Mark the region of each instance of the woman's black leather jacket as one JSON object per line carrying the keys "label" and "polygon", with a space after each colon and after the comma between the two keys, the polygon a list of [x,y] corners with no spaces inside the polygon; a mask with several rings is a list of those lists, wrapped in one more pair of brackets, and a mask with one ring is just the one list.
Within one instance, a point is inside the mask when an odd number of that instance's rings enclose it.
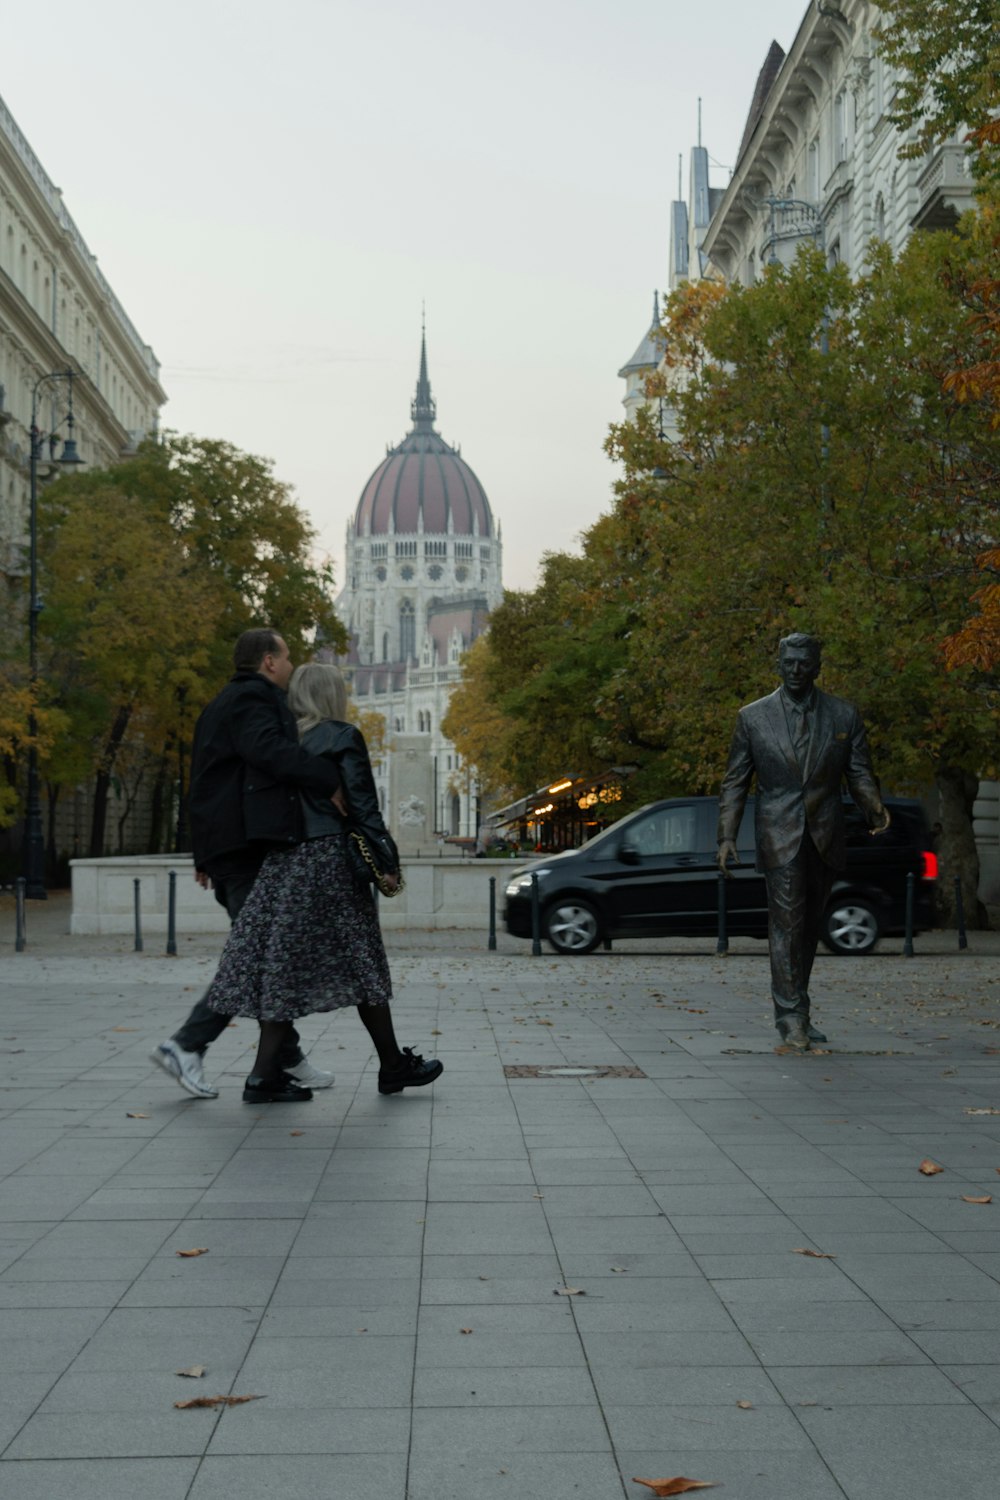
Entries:
{"label": "woman's black leather jacket", "polygon": [[322,794],[306,790],[301,792],[306,839],[346,832],[348,826],[357,828],[369,842],[384,868],[399,871],[399,854],[382,817],[365,739],[356,726],[342,721],[327,720],[309,729],[301,738],[301,747],[311,754],[332,759],[340,772],[342,788],[349,808],[350,821],[347,825],[329,799]]}

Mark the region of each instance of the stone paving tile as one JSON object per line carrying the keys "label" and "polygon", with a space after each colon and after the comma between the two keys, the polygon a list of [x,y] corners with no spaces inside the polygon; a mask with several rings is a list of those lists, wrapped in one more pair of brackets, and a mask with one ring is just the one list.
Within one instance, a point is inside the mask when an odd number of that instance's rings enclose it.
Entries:
{"label": "stone paving tile", "polygon": [[[951,1377],[934,1367],[898,1365],[885,1367],[867,1366],[843,1366],[835,1368],[791,1367],[787,1369],[771,1367],[769,1373],[771,1380],[791,1406],[850,1407],[877,1407],[893,1405],[964,1405],[963,1396]],[[947,1414],[940,1419],[947,1430]]]}
{"label": "stone paving tile", "polygon": [[582,1455],[560,1450],[549,1454],[503,1450],[499,1451],[415,1454],[411,1460],[408,1500],[496,1500],[516,1494],[518,1500],[552,1500],[555,1495],[573,1496],[571,1500],[615,1500],[623,1494],[619,1471],[611,1455],[589,1452]]}
{"label": "stone paving tile", "polygon": [[483,1368],[478,1369],[429,1367],[418,1369],[414,1380],[413,1407],[469,1408],[510,1406],[549,1407],[577,1406],[592,1407],[595,1399],[594,1384],[590,1373],[583,1367]]}
{"label": "stone paving tile", "polygon": [[[671,1476],[680,1472],[688,1477],[701,1479],[718,1486],[720,1495],[734,1496],[741,1500],[844,1500],[845,1492],[822,1458],[812,1450],[735,1452],[730,1449],[705,1448],[684,1450],[680,1464],[677,1450],[666,1447],[616,1450],[622,1476],[627,1480],[633,1476],[652,1477]],[[625,1490],[630,1498],[652,1493],[626,1482]]]}
{"label": "stone paving tile", "polygon": [[912,1500],[915,1495],[960,1494],[985,1498],[995,1494],[1000,1456],[1000,1429],[981,1413],[969,1407],[911,1406],[883,1406],[801,1410],[800,1419],[821,1454],[853,1500]]}
{"label": "stone paving tile", "polygon": [[274,1496],[284,1494],[303,1497],[342,1496],[346,1500],[380,1500],[404,1494],[406,1470],[405,1455],[394,1453],[341,1454],[328,1452],[293,1455],[284,1454],[243,1456],[208,1455],[200,1465],[194,1483],[183,1500],[274,1500]]}
{"label": "stone paving tile", "polygon": [[213,1433],[208,1448],[209,1455],[277,1455],[406,1454],[410,1439],[410,1407],[381,1407],[365,1410],[328,1407],[296,1412],[268,1409],[265,1400],[226,1410]]}
{"label": "stone paving tile", "polygon": [[0,1461],[0,1482],[5,1500],[128,1500],[140,1496],[145,1500],[186,1500],[199,1463],[195,1458],[176,1459],[135,1458],[131,1459],[69,1460]]}
{"label": "stone paving tile", "polygon": [[[35,1414],[23,1427],[4,1453],[4,1460],[33,1459],[89,1459],[163,1457],[201,1455],[205,1451],[219,1415],[213,1410],[173,1411],[168,1409],[161,1413],[106,1412]],[[0,1466],[0,1484],[4,1472]]]}

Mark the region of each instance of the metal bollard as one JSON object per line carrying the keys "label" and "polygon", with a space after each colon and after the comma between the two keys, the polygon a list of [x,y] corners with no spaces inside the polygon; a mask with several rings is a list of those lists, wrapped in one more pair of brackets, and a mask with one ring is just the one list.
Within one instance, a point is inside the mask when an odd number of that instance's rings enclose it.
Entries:
{"label": "metal bollard", "polygon": [[141,883],[139,878],[134,878],[133,882],[134,888],[134,951],[143,952],[143,942],[141,925],[140,889]]}
{"label": "metal bollard", "polygon": [[25,897],[26,887],[26,878],[20,875],[15,881],[16,927],[15,952],[21,952],[25,951],[26,943]]}
{"label": "metal bollard", "polygon": [[538,875],[532,871],[531,876],[531,910],[532,944],[531,953],[533,957],[542,955],[540,935],[540,910],[538,884]]}
{"label": "metal bollard", "polygon": [[489,877],[489,924],[488,951],[496,951],[497,947],[496,926],[496,877]]}
{"label": "metal bollard", "polygon": [[176,933],[176,888],[177,876],[175,871],[169,871],[168,907],[168,920],[166,954],[175,956],[177,952]]}
{"label": "metal bollard", "polygon": [[955,906],[958,932],[958,950],[964,950],[968,948],[968,942],[965,922],[964,905],[960,877],[955,875],[954,880]]}
{"label": "metal bollard", "polygon": [[729,948],[727,925],[727,895],[726,891],[727,881],[724,871],[720,870],[717,876],[717,954],[728,954]]}
{"label": "metal bollard", "polygon": [[914,925],[914,903],[915,875],[911,870],[906,877],[905,924],[905,931],[903,949],[903,956],[914,957],[913,929]]}

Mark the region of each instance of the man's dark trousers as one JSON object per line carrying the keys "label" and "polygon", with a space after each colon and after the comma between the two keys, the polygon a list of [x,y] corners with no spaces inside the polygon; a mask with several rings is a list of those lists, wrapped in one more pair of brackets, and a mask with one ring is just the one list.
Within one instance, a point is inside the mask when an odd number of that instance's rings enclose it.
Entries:
{"label": "man's dark trousers", "polygon": [[[203,996],[194,1006],[185,1022],[172,1038],[182,1050],[203,1054],[230,1024],[231,1017],[212,1010]],[[215,899],[226,908],[231,921],[235,920],[246,901],[255,882],[262,860],[257,861],[213,880]],[[292,1036],[278,1058],[279,1065],[284,1067],[295,1066],[302,1058],[298,1033],[293,1029]]]}
{"label": "man's dark trousers", "polygon": [[822,923],[835,873],[823,860],[807,829],[794,859],[785,864],[765,871],[769,918],[769,939],[772,991],[776,1022],[796,1015],[808,1023],[810,1010],[808,987]]}

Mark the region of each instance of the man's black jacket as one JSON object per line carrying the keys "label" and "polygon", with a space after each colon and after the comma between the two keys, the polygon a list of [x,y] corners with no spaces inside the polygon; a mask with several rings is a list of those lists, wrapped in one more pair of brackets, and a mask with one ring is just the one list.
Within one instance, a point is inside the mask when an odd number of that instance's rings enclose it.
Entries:
{"label": "man's black jacket", "polygon": [[334,762],[308,753],[299,747],[295,721],[287,705],[284,692],[259,672],[239,671],[199,716],[194,735],[189,810],[195,868],[206,869],[243,853],[259,855],[262,848],[287,846],[302,841],[304,831],[298,789],[308,789],[329,797],[340,785],[340,775]]}

